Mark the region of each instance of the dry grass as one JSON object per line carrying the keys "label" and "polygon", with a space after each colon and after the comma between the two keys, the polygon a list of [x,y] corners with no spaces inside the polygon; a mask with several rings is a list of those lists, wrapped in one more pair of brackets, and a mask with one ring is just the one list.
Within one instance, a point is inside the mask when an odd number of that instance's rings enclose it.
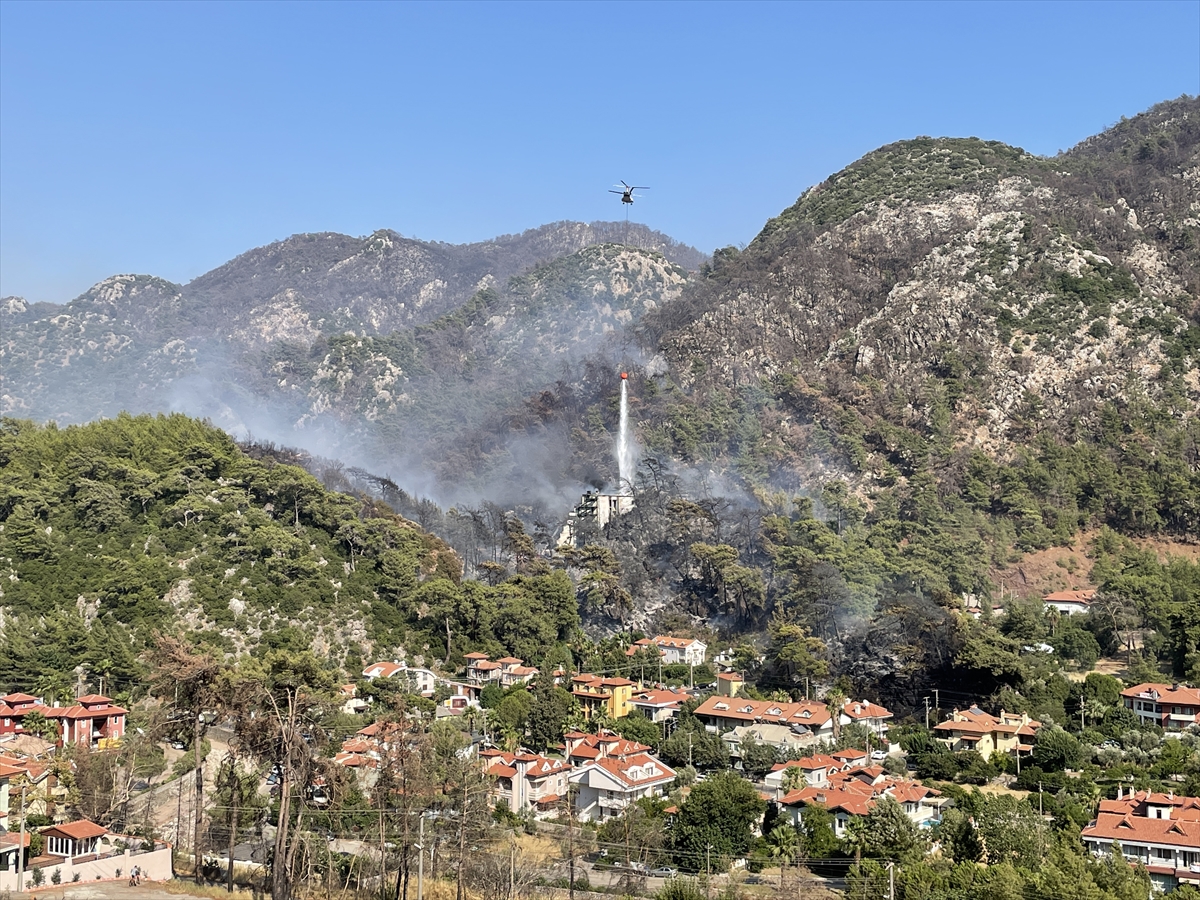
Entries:
{"label": "dry grass", "polygon": [[236,889],[233,893],[228,893],[223,885],[199,885],[189,881],[179,880],[173,880],[157,886],[162,890],[170,894],[188,896],[211,898],[215,900],[219,898],[231,898],[231,900],[255,900],[255,895],[252,891]]}

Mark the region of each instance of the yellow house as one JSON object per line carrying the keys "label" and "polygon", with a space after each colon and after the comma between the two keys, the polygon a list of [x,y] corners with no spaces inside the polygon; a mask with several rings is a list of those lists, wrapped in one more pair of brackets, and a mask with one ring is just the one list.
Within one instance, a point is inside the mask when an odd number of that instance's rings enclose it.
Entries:
{"label": "yellow house", "polygon": [[935,726],[939,738],[951,751],[976,750],[986,759],[996,752],[1013,755],[1032,752],[1032,741],[1041,723],[1032,719],[1026,714],[1009,714],[1002,710],[998,716],[993,716],[974,706],[964,711],[954,710],[950,719]]}
{"label": "yellow house", "polygon": [[631,702],[635,685],[632,681],[622,678],[603,678],[597,675],[581,674],[572,678],[572,693],[580,704],[587,719],[591,720],[600,712],[615,720],[627,716],[633,709]]}
{"label": "yellow house", "polygon": [[722,673],[717,676],[717,694],[724,697],[734,698],[738,697],[741,690],[744,685],[744,679],[739,673]]}

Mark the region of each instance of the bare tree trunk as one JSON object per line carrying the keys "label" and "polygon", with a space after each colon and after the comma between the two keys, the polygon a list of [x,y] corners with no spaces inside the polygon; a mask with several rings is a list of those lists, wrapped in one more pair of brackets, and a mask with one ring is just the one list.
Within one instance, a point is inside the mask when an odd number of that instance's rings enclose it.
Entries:
{"label": "bare tree trunk", "polygon": [[466,836],[467,800],[468,793],[466,784],[464,782],[463,791],[463,802],[459,818],[459,855],[457,871],[457,881],[456,900],[464,900],[464,871]]}
{"label": "bare tree trunk", "polygon": [[195,789],[194,832],[194,855],[194,873],[198,883],[201,878],[201,839],[203,827],[203,815],[204,783],[202,745],[203,734],[202,711],[196,710],[194,726]]}
{"label": "bare tree trunk", "polygon": [[292,738],[294,730],[296,707],[294,694],[288,691],[288,719],[284,734],[285,751],[280,782],[281,792],[279,816],[272,865],[272,900],[287,900],[290,896],[290,877],[288,853],[288,838],[292,781]]}
{"label": "bare tree trunk", "polygon": [[230,793],[231,811],[230,830],[228,847],[227,892],[232,893],[234,889],[234,855],[237,838],[237,833],[240,802],[240,779],[236,770],[236,757],[230,761],[232,781]]}

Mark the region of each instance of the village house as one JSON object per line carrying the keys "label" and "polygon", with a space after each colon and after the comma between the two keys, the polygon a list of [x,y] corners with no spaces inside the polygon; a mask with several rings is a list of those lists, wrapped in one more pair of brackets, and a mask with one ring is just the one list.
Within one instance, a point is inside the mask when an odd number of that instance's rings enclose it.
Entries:
{"label": "village house", "polygon": [[498,662],[492,662],[486,654],[475,652],[464,655],[467,661],[466,672],[466,678],[478,684],[495,681],[499,681],[502,667]]}
{"label": "village house", "polygon": [[[123,873],[127,876],[133,865],[138,865],[147,880],[166,880],[173,877],[172,850],[167,844],[110,832],[99,824],[83,819],[40,829],[45,844],[42,855],[29,860],[23,886],[28,889],[33,883],[33,871],[40,868],[42,879],[48,880],[49,874],[56,871],[64,885],[77,881],[89,884],[114,880]],[[0,835],[0,857],[15,860],[17,834]],[[18,872],[0,867],[0,892],[16,890],[18,886]]]}
{"label": "village house", "polygon": [[1063,614],[1068,615],[1078,614],[1083,615],[1087,614],[1097,593],[1096,589],[1086,589],[1084,590],[1066,590],[1049,593],[1042,598],[1046,608],[1052,608]]}
{"label": "village house", "polygon": [[[717,694],[709,697],[695,710],[695,714],[711,732],[723,733],[741,726],[768,725],[786,726],[798,739],[784,741],[758,734],[756,738],[784,749],[788,746],[802,746],[819,740],[831,740],[834,732],[832,717],[826,704],[808,700],[796,702],[760,701]],[[885,708],[865,700],[846,700],[839,718],[839,727],[858,723],[881,737],[881,744],[893,714]]]}
{"label": "village house", "polygon": [[733,760],[741,760],[743,742],[747,740],[772,747],[781,754],[788,754],[802,751],[817,739],[810,733],[798,733],[789,726],[767,723],[757,723],[737,726],[721,735]]}
{"label": "village house", "polygon": [[341,712],[348,715],[363,715],[369,708],[370,704],[364,699],[358,696],[357,691],[357,686],[354,684],[346,684],[339,687],[339,694],[343,701]]}
{"label": "village house", "polygon": [[744,686],[744,677],[738,673],[729,672],[717,674],[717,688],[716,693],[720,696],[732,698],[738,697]]}
{"label": "village house", "polygon": [[784,725],[798,735],[811,735],[811,740],[827,740],[833,737],[833,722],[826,705],[817,701],[783,702],[730,698],[714,695],[705,699],[693,712],[711,732],[722,733],[739,726],[758,724]]}
{"label": "village house", "polygon": [[35,712],[44,714],[44,708],[42,702],[39,698],[23,693],[17,692],[0,697],[0,735],[23,733],[23,720],[26,715]]}
{"label": "village house", "polygon": [[656,723],[661,723],[675,718],[682,704],[693,698],[690,694],[682,690],[657,688],[640,691],[633,695],[629,702],[632,707],[642,712],[647,718]]}
{"label": "village house", "polygon": [[865,751],[854,749],[846,749],[827,754],[816,754],[775,764],[764,779],[764,783],[768,788],[777,792],[784,792],[784,786],[788,779],[789,770],[799,769],[803,776],[804,783],[809,786],[821,787],[827,785],[830,779],[840,773],[869,765],[869,757]]}
{"label": "village house", "polygon": [[0,881],[4,880],[2,874],[15,872],[19,865],[19,855],[22,848],[28,850],[32,841],[32,833],[25,832],[23,843],[19,832],[8,832],[0,831]]}
{"label": "village house", "polygon": [[505,802],[511,811],[521,813],[530,810],[537,815],[553,812],[568,796],[568,775],[571,768],[566,761],[553,759],[524,751],[515,754],[492,749],[480,752],[487,774],[496,779],[493,794],[493,803]]}
{"label": "village house", "polygon": [[499,679],[502,687],[509,688],[519,684],[524,684],[529,682],[539,674],[538,668],[523,665],[523,660],[513,657],[505,657],[496,661],[501,667]]}
{"label": "village house", "polygon": [[95,749],[104,749],[118,745],[125,732],[126,710],[115,705],[109,697],[93,694],[77,698],[74,704],[68,707],[55,706],[43,709],[46,718],[58,721],[61,739],[66,744],[85,744]]}
{"label": "village house", "polygon": [[583,766],[601,758],[621,759],[649,751],[650,747],[608,731],[592,734],[574,731],[564,735],[567,760],[574,766]]}
{"label": "village house", "polygon": [[1200,723],[1200,690],[1179,684],[1172,685],[1152,683],[1142,683],[1121,692],[1125,707],[1133,711],[1143,724],[1151,724],[1170,730],[1179,730],[1193,724]]}
{"label": "village house", "polygon": [[976,750],[986,759],[997,752],[1012,756],[1027,755],[1033,751],[1032,743],[1041,723],[1032,719],[1026,714],[1009,714],[1002,710],[998,717],[984,712],[975,705],[966,711],[953,710],[951,718],[935,726],[938,737],[951,751]]}
{"label": "village house", "polygon": [[1119,790],[1116,800],[1101,800],[1097,817],[1080,833],[1085,846],[1096,858],[1111,856],[1115,844],[1127,861],[1144,864],[1157,891],[1170,891],[1183,884],[1200,886],[1200,798],[1177,796],[1172,793],[1131,792],[1126,796]]}
{"label": "village house", "polygon": [[634,682],[624,678],[606,678],[591,674],[581,674],[572,678],[571,692],[579,703],[586,719],[591,720],[601,713],[614,720],[627,716],[633,709],[631,702],[635,686]]}
{"label": "village house", "polygon": [[95,694],[79,697],[69,706],[46,706],[41,699],[22,693],[12,693],[0,698],[0,736],[25,733],[24,721],[29,715],[37,713],[56,723],[61,740],[68,744],[86,744],[95,749],[103,749],[117,745],[124,734],[127,711],[115,705],[110,698]]}
{"label": "village house", "polygon": [[600,758],[572,772],[568,780],[577,787],[575,806],[578,819],[583,822],[599,821],[621,814],[626,807],[645,797],[665,797],[675,777],[675,771],[648,753],[639,753],[621,758]]}
{"label": "village house", "polygon": [[911,780],[889,776],[880,766],[855,766],[846,770],[827,773],[824,784],[817,786],[806,786],[787,793],[778,801],[782,812],[794,826],[801,825],[801,812],[806,805],[817,805],[832,813],[834,832],[839,839],[844,836],[850,821],[857,816],[865,816],[884,796],[891,796],[901,807],[910,821],[921,827],[928,827],[940,821],[942,809],[950,803],[938,791]]}
{"label": "village house", "polygon": [[631,657],[643,650],[657,650],[662,661],[665,665],[680,664],[692,666],[704,665],[707,647],[705,643],[696,639],[692,639],[661,635],[653,638],[644,638],[635,642],[627,649],[626,654]]}
{"label": "village house", "polygon": [[888,721],[893,717],[893,713],[880,705],[872,703],[865,700],[847,700],[843,706],[840,722],[842,726],[853,724],[862,726],[881,738],[885,737],[888,726]]}

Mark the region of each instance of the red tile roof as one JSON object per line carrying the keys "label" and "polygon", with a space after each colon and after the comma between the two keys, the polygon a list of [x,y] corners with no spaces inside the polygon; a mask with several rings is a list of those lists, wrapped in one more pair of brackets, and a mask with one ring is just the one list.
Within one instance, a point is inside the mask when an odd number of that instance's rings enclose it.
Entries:
{"label": "red tile roof", "polygon": [[1195,706],[1200,705],[1200,689],[1191,688],[1183,685],[1173,685],[1153,683],[1143,683],[1122,691],[1120,696],[1132,699],[1153,699],[1160,704],[1169,705],[1186,705]]}
{"label": "red tile roof", "polygon": [[1085,589],[1081,590],[1068,590],[1053,592],[1048,594],[1043,597],[1043,602],[1077,602],[1085,605],[1090,603],[1095,597],[1097,593],[1097,589]]}
{"label": "red tile roof", "polygon": [[1142,817],[1130,814],[1106,813],[1101,812],[1095,820],[1082,830],[1081,837],[1085,840],[1090,838],[1104,842],[1126,842],[1131,841],[1182,847],[1200,851],[1200,822]]}
{"label": "red tile roof", "polygon": [[[642,753],[620,759],[614,758],[601,758],[594,763],[628,786],[640,786],[673,780],[676,774],[674,770],[655,758],[645,753]],[[659,774],[635,778],[629,773],[647,766],[651,767]]]}
{"label": "red tile roof", "polygon": [[61,836],[76,840],[81,840],[93,837],[99,837],[108,833],[107,829],[88,820],[84,819],[72,822],[48,827],[42,830],[41,834]]}
{"label": "red tile roof", "polygon": [[696,716],[709,716],[746,722],[762,722],[787,725],[799,724],[814,729],[819,729],[832,718],[825,704],[814,701],[791,702],[759,701],[740,698],[731,698],[714,695],[707,698],[695,711]]}

